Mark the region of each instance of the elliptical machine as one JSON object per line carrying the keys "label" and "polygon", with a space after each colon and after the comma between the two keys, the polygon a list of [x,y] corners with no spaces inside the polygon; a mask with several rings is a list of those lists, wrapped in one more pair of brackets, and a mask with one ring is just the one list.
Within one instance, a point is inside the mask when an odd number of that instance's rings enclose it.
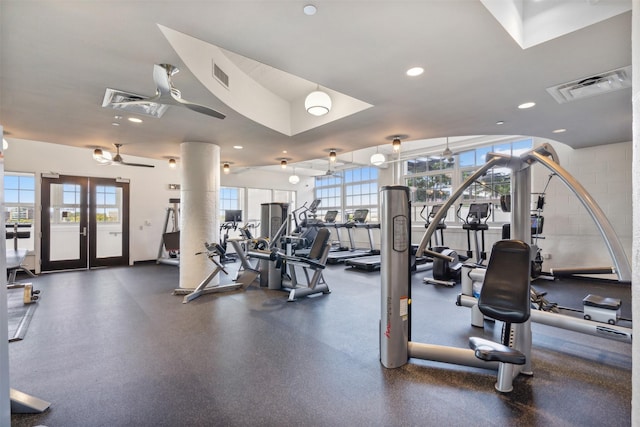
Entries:
{"label": "elliptical machine", "polygon": [[[428,250],[443,256],[440,257],[436,256],[432,256],[432,278],[426,276],[423,280],[424,283],[444,285],[445,286],[454,286],[460,276],[462,264],[456,251],[444,246],[444,237],[443,232],[447,227],[445,221],[446,213],[436,226],[436,230],[432,235],[434,242],[430,238]],[[420,216],[425,220],[425,228],[429,227],[442,205],[433,205],[427,217],[423,215],[426,204],[420,212]]]}
{"label": "elliptical machine", "polygon": [[[492,211],[492,203],[471,203],[469,206],[469,211],[464,219],[460,214],[463,205],[461,202],[455,215],[463,222],[462,227],[467,233],[467,258],[472,260],[474,253],[471,247],[471,234],[473,231],[475,247],[476,265],[482,266],[487,258],[485,248],[485,231],[489,228],[487,223]],[[478,238],[478,232],[480,232],[481,238],[481,245]]]}

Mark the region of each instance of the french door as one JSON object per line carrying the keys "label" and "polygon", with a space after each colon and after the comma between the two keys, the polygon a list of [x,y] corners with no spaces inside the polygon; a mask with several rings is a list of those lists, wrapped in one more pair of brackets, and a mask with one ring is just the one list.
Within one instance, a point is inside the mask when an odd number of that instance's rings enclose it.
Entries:
{"label": "french door", "polygon": [[68,176],[58,176],[43,176],[41,196],[42,211],[41,270],[46,271],[69,269],[83,269],[102,266],[119,265],[129,265],[129,183],[113,179],[103,178]]}

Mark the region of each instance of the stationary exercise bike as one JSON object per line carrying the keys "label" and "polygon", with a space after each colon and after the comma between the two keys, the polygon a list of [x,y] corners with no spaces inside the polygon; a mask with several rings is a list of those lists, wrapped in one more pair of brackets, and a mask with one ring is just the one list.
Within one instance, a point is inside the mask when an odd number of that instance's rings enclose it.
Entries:
{"label": "stationary exercise bike", "polygon": [[223,263],[235,262],[238,256],[234,253],[228,253],[227,248],[230,230],[236,231],[238,227],[238,223],[242,220],[242,210],[225,210],[225,221],[220,226],[220,246],[223,251],[220,255],[220,262]]}

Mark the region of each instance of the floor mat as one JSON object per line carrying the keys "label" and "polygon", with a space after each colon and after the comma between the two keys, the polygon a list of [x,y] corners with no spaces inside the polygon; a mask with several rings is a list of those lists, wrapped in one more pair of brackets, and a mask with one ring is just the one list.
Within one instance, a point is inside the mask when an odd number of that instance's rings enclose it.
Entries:
{"label": "floor mat", "polygon": [[23,300],[24,288],[7,289],[8,322],[8,332],[9,342],[18,341],[24,339],[31,319],[37,305],[38,303],[24,304]]}

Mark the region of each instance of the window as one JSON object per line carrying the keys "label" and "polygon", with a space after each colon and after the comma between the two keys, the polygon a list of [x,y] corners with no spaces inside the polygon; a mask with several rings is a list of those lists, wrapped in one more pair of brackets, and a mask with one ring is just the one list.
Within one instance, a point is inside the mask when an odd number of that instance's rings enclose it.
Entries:
{"label": "window", "polygon": [[316,177],[315,182],[315,198],[322,201],[317,212],[318,217],[322,219],[328,210],[337,210],[339,213],[335,222],[342,222],[347,220],[347,215],[357,209],[364,208],[369,209],[368,222],[378,222],[378,169],[374,167],[363,167],[334,173],[335,175]]}
{"label": "window", "polygon": [[115,186],[96,186],[96,191],[95,195],[96,199],[96,222],[101,223],[108,223],[115,224],[120,223],[120,213],[117,189]]}
{"label": "window", "polygon": [[327,211],[332,210],[337,210],[339,213],[336,218],[336,222],[342,222],[342,217],[340,213],[342,210],[342,173],[337,173],[335,175],[315,177],[315,199],[320,199],[321,203],[316,213],[319,218],[323,218]]}
{"label": "window", "polygon": [[240,204],[240,188],[220,187],[219,210],[219,218],[221,222],[224,222],[225,214],[225,210],[237,210],[241,209]]}
{"label": "window", "polygon": [[4,179],[5,207],[5,223],[8,225],[20,224],[20,231],[29,231],[32,236],[28,239],[18,239],[18,248],[30,250],[34,250],[34,244],[35,194],[35,178],[34,174],[22,173],[16,173],[6,172]]}
{"label": "window", "polygon": [[[421,220],[419,213],[423,206],[429,206],[446,201],[452,193],[458,187],[481,166],[485,164],[489,153],[496,153],[517,156],[533,148],[533,139],[527,139],[511,142],[504,142],[480,147],[460,153],[453,161],[436,156],[424,156],[404,161],[404,178],[406,185],[412,189],[413,197],[413,220]],[[465,205],[475,201],[492,203],[494,207],[490,221],[509,221],[509,214],[501,212],[499,202],[500,196],[510,194],[511,181],[511,170],[503,167],[491,169],[480,179],[473,183],[463,192],[461,200]],[[454,212],[455,208],[451,208],[447,215],[447,222],[456,220]],[[460,213],[464,218],[466,214],[464,206]]]}
{"label": "window", "polygon": [[378,169],[374,167],[363,167],[361,168],[348,170],[344,171],[344,182],[345,200],[344,207],[346,211],[355,211],[356,209],[365,208],[369,209],[369,215],[367,221],[375,223],[379,221],[378,212]]}

